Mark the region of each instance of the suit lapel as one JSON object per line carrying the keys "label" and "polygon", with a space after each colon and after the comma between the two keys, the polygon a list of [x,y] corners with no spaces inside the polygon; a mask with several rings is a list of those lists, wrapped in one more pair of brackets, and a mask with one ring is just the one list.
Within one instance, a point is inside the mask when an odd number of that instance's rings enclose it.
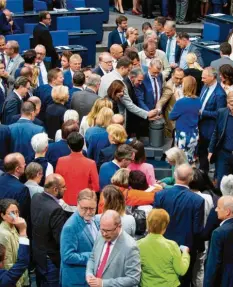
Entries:
{"label": "suit lapel", "polygon": [[96,259],[94,269],[94,274],[98,273],[97,272],[98,267],[100,263],[101,255],[102,255],[105,243],[105,242],[102,236],[100,236],[100,242],[97,246],[99,247],[94,250],[96,254]]}
{"label": "suit lapel", "polygon": [[222,129],[223,127],[222,132],[220,138],[219,142],[220,140],[221,142],[221,138],[222,140],[226,129],[226,128],[228,117],[229,111],[227,107],[225,111],[224,110],[223,122]]}

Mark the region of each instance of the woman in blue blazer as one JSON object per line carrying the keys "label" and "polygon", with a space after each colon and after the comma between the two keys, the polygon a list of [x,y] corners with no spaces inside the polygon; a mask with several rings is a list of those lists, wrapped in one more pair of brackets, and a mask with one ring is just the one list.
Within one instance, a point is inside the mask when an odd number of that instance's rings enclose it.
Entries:
{"label": "woman in blue blazer", "polygon": [[194,160],[194,155],[196,147],[198,143],[199,134],[198,133],[198,127],[199,113],[201,109],[201,103],[200,99],[196,95],[196,90],[197,86],[195,78],[191,76],[188,76],[183,79],[183,93],[184,97],[178,100],[175,104],[172,111],[169,115],[169,120],[176,120],[175,144],[186,153],[189,163],[192,163]]}
{"label": "woman in blue blazer", "polygon": [[6,0],[1,0],[0,3],[0,35],[5,35],[10,34],[11,29],[11,25],[9,24],[5,15],[3,12],[3,11],[6,7]]}

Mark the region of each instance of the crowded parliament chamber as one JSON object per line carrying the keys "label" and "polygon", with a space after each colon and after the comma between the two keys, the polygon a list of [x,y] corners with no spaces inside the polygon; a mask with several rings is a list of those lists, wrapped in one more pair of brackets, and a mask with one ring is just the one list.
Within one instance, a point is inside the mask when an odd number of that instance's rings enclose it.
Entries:
{"label": "crowded parliament chamber", "polygon": [[89,287],[233,287],[233,0],[0,0],[0,287]]}

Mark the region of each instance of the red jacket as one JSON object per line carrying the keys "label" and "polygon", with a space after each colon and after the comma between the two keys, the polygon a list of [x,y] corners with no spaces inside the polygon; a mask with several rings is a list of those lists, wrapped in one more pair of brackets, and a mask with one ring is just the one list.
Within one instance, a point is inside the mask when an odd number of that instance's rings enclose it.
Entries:
{"label": "red jacket", "polygon": [[94,161],[83,156],[82,153],[77,153],[73,152],[69,155],[64,157],[59,158],[56,168],[56,173],[57,173],[64,177],[66,184],[67,190],[65,191],[63,199],[67,204],[75,206],[77,205],[77,196],[80,191],[86,188],[89,188],[95,191],[99,191],[99,179],[96,164]]}

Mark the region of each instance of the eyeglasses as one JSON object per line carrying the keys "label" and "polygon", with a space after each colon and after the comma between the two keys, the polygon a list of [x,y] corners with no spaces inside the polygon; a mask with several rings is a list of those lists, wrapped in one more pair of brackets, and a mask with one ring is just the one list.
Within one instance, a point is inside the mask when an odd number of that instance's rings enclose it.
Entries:
{"label": "eyeglasses", "polygon": [[79,205],[82,211],[83,210],[85,212],[91,211],[89,212],[95,212],[96,210],[96,206],[95,208],[87,207],[82,207],[79,203]]}
{"label": "eyeglasses", "polygon": [[114,229],[109,230],[101,229],[100,227],[100,231],[103,233],[107,233],[107,234],[116,230],[119,226],[118,224]]}

